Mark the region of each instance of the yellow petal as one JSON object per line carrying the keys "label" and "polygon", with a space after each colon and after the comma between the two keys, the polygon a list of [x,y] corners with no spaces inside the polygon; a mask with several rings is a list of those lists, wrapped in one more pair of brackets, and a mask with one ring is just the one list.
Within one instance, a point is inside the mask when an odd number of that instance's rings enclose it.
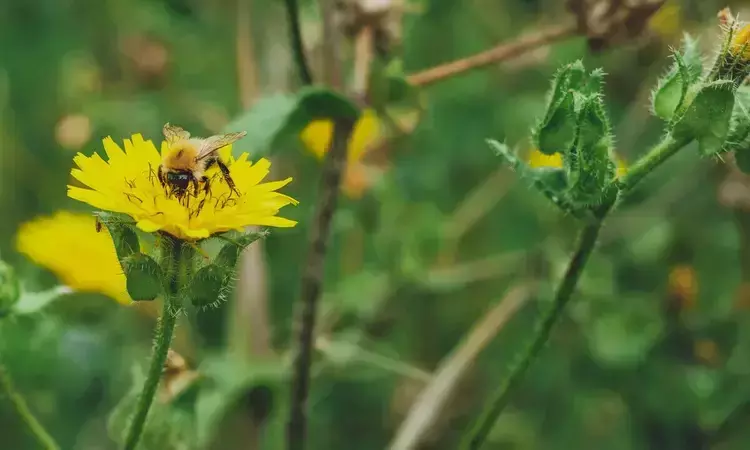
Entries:
{"label": "yellow petal", "polygon": [[94,216],[86,214],[78,214],[62,211],[48,217],[39,217],[22,225],[16,234],[16,246],[17,250],[39,265],[51,271],[66,285],[76,291],[102,293],[124,304],[131,302],[126,290],[126,281],[117,258],[113,243],[107,230],[96,233]]}

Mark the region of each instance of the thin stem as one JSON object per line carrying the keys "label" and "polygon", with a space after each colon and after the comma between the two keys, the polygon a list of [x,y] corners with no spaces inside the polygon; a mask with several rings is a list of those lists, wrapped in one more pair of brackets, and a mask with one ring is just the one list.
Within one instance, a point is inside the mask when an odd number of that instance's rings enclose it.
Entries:
{"label": "thin stem", "polygon": [[178,239],[167,237],[162,237],[167,241],[162,246],[163,258],[168,266],[166,275],[169,281],[164,297],[162,313],[157,324],[152,357],[147,377],[136,407],[136,411],[131,422],[126,439],[124,449],[129,450],[135,449],[143,432],[147,417],[162,376],[178,315],[180,304],[180,292],[189,278],[192,255],[191,248]]}
{"label": "thin stem", "polygon": [[658,144],[653,147],[651,151],[629,168],[626,173],[619,181],[620,190],[629,191],[646,176],[669,158],[678,152],[682,148],[691,142],[692,138],[688,137],[674,138],[671,134],[667,134]]}
{"label": "thin stem", "polygon": [[604,221],[614,207],[619,196],[631,189],[642,179],[694,139],[689,137],[675,138],[668,134],[631,168],[625,176],[616,183],[620,193],[612,186],[603,205],[593,211],[596,220],[587,224],[581,232],[576,250],[558,287],[552,304],[539,320],[532,341],[510,369],[510,373],[492,397],[483,412],[466,435],[462,443],[461,450],[475,450],[481,447],[502,412],[509,402],[511,395],[547,342],[555,325],[561,318],[566,306],[569,302],[589,257],[595,248],[597,239]]}
{"label": "thin stem", "polygon": [[571,24],[551,28],[531,35],[525,36],[508,43],[503,43],[486,51],[415,73],[407,77],[407,81],[413,86],[425,86],[471,70],[481,68],[491,64],[502,62],[530,51],[577,35],[579,30],[575,24]]}
{"label": "thin stem", "polygon": [[373,29],[369,26],[364,26],[359,32],[355,39],[354,69],[353,70],[352,95],[356,100],[364,102],[367,97],[371,69],[373,57],[373,44],[374,34]]}
{"label": "thin stem", "polygon": [[337,90],[342,88],[340,47],[341,35],[336,26],[336,13],[335,0],[318,0],[319,8],[321,12],[322,24],[322,75],[326,84]]}
{"label": "thin stem", "polygon": [[295,320],[295,338],[296,342],[290,416],[287,426],[287,441],[289,450],[301,450],[305,447],[306,427],[306,407],[309,389],[310,373],[314,343],[314,333],[317,314],[317,305],[322,289],[324,270],[324,263],[332,219],[337,205],[341,179],[345,168],[348,143],[354,125],[353,121],[337,119],[334,123],[333,139],[322,168],[321,183],[315,218],[312,225],[308,256],[302,278],[298,315]]}
{"label": "thin stem", "polygon": [[34,415],[22,395],[16,391],[10,375],[5,367],[0,364],[0,387],[5,393],[15,408],[17,413],[42,447],[48,450],[59,450],[60,448],[54,439],[46,430]]}
{"label": "thin stem", "polygon": [[295,60],[299,73],[300,79],[304,85],[310,85],[313,81],[312,76],[307,61],[301,34],[299,6],[297,0],[285,0],[286,8],[289,24],[290,38]]}
{"label": "thin stem", "polygon": [[596,241],[603,222],[601,220],[589,224],[583,229],[580,235],[577,248],[569,264],[563,279],[557,290],[553,303],[540,319],[537,326],[533,340],[511,369],[508,377],[500,386],[489,402],[486,408],[464,439],[461,448],[468,450],[479,449],[486,439],[501,413],[508,404],[510,397],[516,386],[524,377],[529,368],[548,340],[553,328],[562,316],[565,308],[570,300],[588,259],[595,247]]}

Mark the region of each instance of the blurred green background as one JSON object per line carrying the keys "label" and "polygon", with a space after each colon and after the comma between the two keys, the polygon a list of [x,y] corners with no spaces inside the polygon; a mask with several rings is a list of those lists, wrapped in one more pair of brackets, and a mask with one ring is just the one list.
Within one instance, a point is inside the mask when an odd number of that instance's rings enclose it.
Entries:
{"label": "blurred green background", "polygon": [[[328,260],[321,330],[310,402],[310,450],[388,449],[407,417],[434,413],[416,448],[452,449],[527,338],[564,267],[578,226],[501,165],[484,141],[491,137],[528,152],[528,131],[543,110],[550,78],[561,64],[582,58],[588,68],[602,67],[606,73],[606,100],[615,130],[618,155],[630,163],[661,135],[661,124],[649,114],[649,92],[669,64],[669,46],[679,46],[683,31],[700,37],[708,59],[717,43],[719,0],[669,0],[639,36],[593,53],[583,37],[574,37],[511,60],[421,88],[410,109],[397,109],[407,133],[386,138],[376,158],[358,162],[373,179],[354,173],[347,182],[361,187],[361,196],[347,192],[336,215]],[[660,169],[609,221],[570,310],[494,430],[487,449],[705,449],[715,429],[734,408],[750,399],[750,180],[719,161],[700,159],[691,147]],[[136,132],[156,141],[167,120],[201,135],[216,133],[249,110],[273,118],[285,95],[300,88],[288,44],[286,17],[282,1],[238,0],[6,0],[0,3],[0,254],[16,266],[28,290],[56,286],[56,277],[15,252],[14,237],[20,223],[61,209],[88,211],[65,195],[74,153],[101,151],[101,138],[110,135],[118,141]],[[281,215],[300,221],[297,228],[274,230],[262,246],[262,257],[240,268],[241,294],[215,310],[185,316],[173,347],[201,377],[169,402],[159,402],[151,416],[143,449],[281,449],[288,404],[288,352],[293,316],[321,163],[294,134],[277,138],[266,155],[274,161],[273,178],[296,177],[285,191],[302,202]],[[114,449],[149,355],[156,305],[124,307],[94,292],[66,296],[39,312],[0,321],[1,358],[35,413],[65,449]],[[401,42],[387,56],[408,74],[489,48],[497,43],[575,20],[558,0],[415,0],[401,22]],[[448,402],[411,410],[424,390],[460,347],[470,361]],[[35,449],[35,443],[5,397],[0,397],[0,450]],[[302,2],[303,31],[316,79],[325,69],[321,59],[320,17],[315,1]],[[488,312],[505,300],[520,302],[505,324],[491,323]],[[750,432],[735,428],[717,448],[747,449]],[[340,47],[346,83],[351,79],[352,44],[345,39]],[[252,129],[238,149],[261,153]],[[515,288],[534,285],[534,295],[524,296]],[[743,1],[728,5],[743,16]],[[486,333],[486,339],[466,339],[474,332]]]}

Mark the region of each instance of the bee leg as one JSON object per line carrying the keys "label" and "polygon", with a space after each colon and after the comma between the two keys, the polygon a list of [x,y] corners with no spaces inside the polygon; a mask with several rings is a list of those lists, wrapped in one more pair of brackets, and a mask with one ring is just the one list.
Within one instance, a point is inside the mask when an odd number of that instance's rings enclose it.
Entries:
{"label": "bee leg", "polygon": [[194,191],[194,196],[198,196],[200,189],[199,183],[198,179],[191,175],[191,181],[193,185]]}
{"label": "bee leg", "polygon": [[162,166],[160,164],[156,171],[157,173],[157,177],[162,187],[166,187],[166,181],[162,170]]}
{"label": "bee leg", "polygon": [[230,188],[230,190],[237,194],[238,197],[240,194],[236,187],[236,186],[232,178],[231,178],[229,169],[223,162],[216,158],[216,163],[221,171],[224,178]]}
{"label": "bee leg", "polygon": [[210,197],[211,195],[211,193],[209,179],[206,175],[202,176],[201,180],[204,184],[204,191],[206,195],[206,197]]}

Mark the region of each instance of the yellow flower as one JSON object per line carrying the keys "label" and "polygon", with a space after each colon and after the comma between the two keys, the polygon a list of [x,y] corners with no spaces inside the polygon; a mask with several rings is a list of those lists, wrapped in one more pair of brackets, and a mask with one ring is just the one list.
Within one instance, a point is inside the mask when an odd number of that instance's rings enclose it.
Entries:
{"label": "yellow flower", "polygon": [[549,167],[556,168],[562,168],[563,164],[562,157],[560,153],[555,153],[552,155],[548,155],[542,152],[537,149],[533,149],[530,153],[527,158],[527,162],[530,167],[533,168]]}
{"label": "yellow flower", "polygon": [[750,24],[746,24],[739,29],[735,31],[731,41],[729,50],[733,55],[738,56],[747,61],[750,60]]}
{"label": "yellow flower", "polygon": [[66,285],[75,291],[101,293],[124,304],[132,302],[126,291],[126,279],[118,261],[113,243],[106,228],[97,234],[94,216],[61,211],[49,217],[40,217],[24,224],[20,227],[16,236],[16,249],[37,264],[51,271]]}
{"label": "yellow flower", "polygon": [[682,29],[681,18],[681,8],[678,2],[669,0],[649,19],[649,27],[663,37],[670,38],[678,35]]}
{"label": "yellow flower", "polygon": [[[381,125],[376,113],[370,109],[366,109],[363,113],[355,125],[348,147],[348,161],[359,161],[370,148],[381,139]],[[333,122],[330,120],[317,120],[308,124],[301,134],[301,140],[305,145],[318,159],[322,159],[329,147],[333,132]]]}
{"label": "yellow flower", "polygon": [[[167,193],[158,180],[156,173],[161,162],[161,155],[152,142],[146,140],[139,134],[134,134],[131,139],[124,139],[124,152],[109,136],[102,141],[108,157],[108,162],[96,154],[89,157],[79,153],[73,160],[79,168],[71,170],[71,175],[89,188],[68,186],[68,195],[72,198],[89,204],[99,209],[127,214],[133,218],[140,229],[146,232],[164,231],[178,238],[189,240],[200,239],[231,230],[241,230],[250,225],[285,227],[295,226],[297,222],[276,216],[281,207],[298,203],[295,199],[275,191],[291,182],[291,178],[275,182],[259,183],[269,174],[270,162],[264,158],[253,164],[247,160],[249,154],[243,153],[238,159],[231,158],[231,149],[226,149],[227,155],[225,159],[240,196],[232,193],[215,167],[206,173],[211,180],[209,192],[202,190],[196,195],[190,194],[182,201]],[[161,149],[162,155],[168,150],[167,143],[162,141]]]}
{"label": "yellow flower", "polygon": [[[532,149],[527,158],[527,164],[532,168],[539,168],[544,167],[559,168],[563,167],[562,155],[559,152],[552,155],[547,155],[536,149]],[[616,176],[618,178],[623,176],[627,171],[627,163],[615,153],[614,157],[617,163]]]}

